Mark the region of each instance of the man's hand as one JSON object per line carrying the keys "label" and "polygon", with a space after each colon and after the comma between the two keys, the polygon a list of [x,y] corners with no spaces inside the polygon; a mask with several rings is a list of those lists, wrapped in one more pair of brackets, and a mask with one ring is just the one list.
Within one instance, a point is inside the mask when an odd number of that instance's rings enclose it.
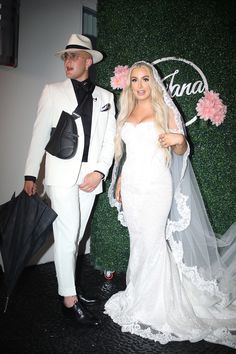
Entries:
{"label": "man's hand", "polygon": [[94,189],[98,186],[101,181],[103,177],[104,176],[100,173],[95,171],[88,174],[84,177],[84,179],[83,183],[80,184],[79,187],[82,191],[90,193],[90,192],[94,191]]}
{"label": "man's hand", "polygon": [[37,191],[37,186],[35,182],[31,181],[25,181],[24,186],[24,191],[30,196],[34,195]]}

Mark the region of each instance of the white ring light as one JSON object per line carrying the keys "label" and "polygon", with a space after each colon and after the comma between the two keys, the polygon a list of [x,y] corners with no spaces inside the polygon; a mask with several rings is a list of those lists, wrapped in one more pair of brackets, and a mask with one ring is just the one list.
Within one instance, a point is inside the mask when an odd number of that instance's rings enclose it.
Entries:
{"label": "white ring light", "polygon": [[[182,58],[170,57],[166,57],[164,58],[158,59],[152,62],[153,65],[155,65],[162,62],[171,60],[176,61],[181,61],[187,64],[192,66],[199,74],[201,77],[203,81],[205,90],[208,91],[208,83],[206,78],[201,69],[196,65],[190,61],[187,60]],[[192,118],[192,119],[185,123],[185,126],[189,126],[190,125],[197,120],[197,115]]]}

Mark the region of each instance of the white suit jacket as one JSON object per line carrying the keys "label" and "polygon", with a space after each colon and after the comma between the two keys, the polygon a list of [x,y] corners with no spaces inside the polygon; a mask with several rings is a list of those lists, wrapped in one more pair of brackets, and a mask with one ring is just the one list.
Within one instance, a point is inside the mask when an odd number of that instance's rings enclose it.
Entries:
{"label": "white suit jacket", "polygon": [[[114,152],[114,139],[116,126],[115,113],[113,94],[108,91],[96,86],[93,92],[93,106],[91,132],[89,151],[87,163],[81,164],[84,146],[84,133],[81,118],[76,119],[79,138],[77,152],[73,158],[65,160],[55,157],[46,152],[45,173],[45,185],[71,186],[81,182],[85,174],[97,170],[102,172],[106,177],[113,160]],[[52,127],[55,127],[63,110],[71,114],[77,106],[77,100],[71,80],[67,79],[63,82],[49,84],[44,87],[38,106],[37,117],[33,129],[33,133],[25,169],[25,175],[38,176],[41,161],[45,152],[45,147],[49,140]],[[102,192],[102,184],[101,182],[94,192],[98,193]]]}

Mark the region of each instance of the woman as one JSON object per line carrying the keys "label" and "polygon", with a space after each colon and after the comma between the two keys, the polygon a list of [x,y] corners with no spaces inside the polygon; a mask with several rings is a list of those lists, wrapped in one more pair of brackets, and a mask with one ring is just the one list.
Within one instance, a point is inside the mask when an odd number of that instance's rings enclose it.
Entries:
{"label": "woman", "polygon": [[202,339],[236,348],[236,339],[231,330],[236,330],[236,307],[235,256],[235,246],[236,224],[220,239],[216,238],[210,225],[191,165],[188,159],[189,147],[184,134],[183,126],[179,112],[167,93],[163,84],[154,67],[146,62],[137,62],[130,68],[126,86],[121,95],[116,140],[116,162],[113,174],[113,181],[110,188],[110,203],[118,208],[120,221],[129,228],[130,240],[130,255],[127,273],[127,289],[112,296],[105,305],[105,311],[123,330],[163,343],[187,340],[194,342]]}

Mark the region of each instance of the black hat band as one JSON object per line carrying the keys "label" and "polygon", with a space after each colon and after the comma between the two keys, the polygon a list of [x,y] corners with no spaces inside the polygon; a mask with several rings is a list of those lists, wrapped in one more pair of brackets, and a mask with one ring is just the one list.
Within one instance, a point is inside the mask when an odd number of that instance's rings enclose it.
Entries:
{"label": "black hat band", "polygon": [[67,45],[65,49],[83,49],[90,50],[90,48],[78,45],[73,44],[75,45],[71,44],[73,45]]}

